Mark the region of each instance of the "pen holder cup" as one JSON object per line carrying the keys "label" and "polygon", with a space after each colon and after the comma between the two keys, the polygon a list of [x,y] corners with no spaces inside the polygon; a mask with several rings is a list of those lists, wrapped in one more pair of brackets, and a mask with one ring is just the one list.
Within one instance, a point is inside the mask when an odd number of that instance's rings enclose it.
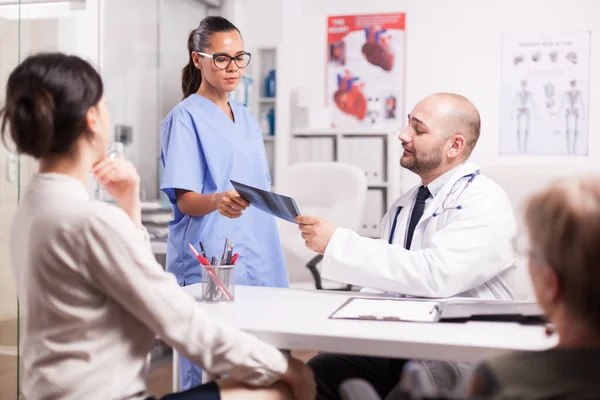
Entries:
{"label": "pen holder cup", "polygon": [[222,303],[234,301],[235,294],[234,293],[235,289],[234,280],[235,282],[234,269],[234,265],[202,265],[202,301],[212,303]]}

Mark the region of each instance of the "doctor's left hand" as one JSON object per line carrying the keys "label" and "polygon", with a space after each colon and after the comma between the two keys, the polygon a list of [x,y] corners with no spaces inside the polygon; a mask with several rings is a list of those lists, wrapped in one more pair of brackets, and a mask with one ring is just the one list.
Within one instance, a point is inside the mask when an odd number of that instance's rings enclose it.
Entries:
{"label": "doctor's left hand", "polygon": [[329,221],[309,216],[299,216],[294,219],[299,225],[299,229],[302,233],[302,237],[305,241],[306,246],[310,249],[320,254],[324,253],[337,227],[336,225]]}

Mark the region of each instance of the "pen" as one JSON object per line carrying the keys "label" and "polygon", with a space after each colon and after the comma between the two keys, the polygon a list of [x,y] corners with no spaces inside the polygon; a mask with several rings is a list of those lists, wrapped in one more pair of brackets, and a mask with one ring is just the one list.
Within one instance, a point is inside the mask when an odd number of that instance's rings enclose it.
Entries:
{"label": "pen", "polygon": [[230,244],[229,249],[227,254],[226,265],[231,265],[232,259],[233,246],[234,245]]}
{"label": "pen", "polygon": [[[232,295],[224,284],[218,277],[215,272],[214,268],[206,268],[207,272],[211,279],[228,300],[232,300],[233,296]],[[196,250],[191,243],[188,243],[189,247],[200,262],[204,265],[210,265],[206,259],[200,254]]]}
{"label": "pen", "polygon": [[204,258],[208,259],[208,258],[205,251],[204,247],[201,240],[200,242],[199,240],[199,244],[201,251],[201,253]]}
{"label": "pen", "polygon": [[189,246],[192,251],[196,257],[200,262],[203,265],[211,265],[207,262],[209,261],[206,259],[196,251],[196,250],[189,242],[188,244]]}
{"label": "pen", "polygon": [[226,254],[229,242],[229,241],[226,237],[224,249],[222,255],[220,259],[220,264],[221,264],[226,261]]}
{"label": "pen", "polygon": [[237,254],[234,254],[231,260],[231,265],[235,265],[235,263],[239,255],[239,253],[235,253]]}

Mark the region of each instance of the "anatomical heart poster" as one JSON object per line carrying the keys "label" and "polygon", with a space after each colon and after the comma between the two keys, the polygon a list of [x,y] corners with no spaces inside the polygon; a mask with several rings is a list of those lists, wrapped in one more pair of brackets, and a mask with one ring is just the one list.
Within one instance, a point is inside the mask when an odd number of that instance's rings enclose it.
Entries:
{"label": "anatomical heart poster", "polygon": [[405,13],[395,13],[393,14],[376,14],[345,16],[332,16],[328,18],[327,49],[327,72],[326,93],[327,103],[331,111],[331,128],[400,128],[404,121],[405,31]]}
{"label": "anatomical heart poster", "polygon": [[502,71],[500,137],[500,154],[511,155],[527,154],[536,155],[588,155],[589,80],[590,76],[590,32],[575,32],[573,33],[507,34],[502,35]]}

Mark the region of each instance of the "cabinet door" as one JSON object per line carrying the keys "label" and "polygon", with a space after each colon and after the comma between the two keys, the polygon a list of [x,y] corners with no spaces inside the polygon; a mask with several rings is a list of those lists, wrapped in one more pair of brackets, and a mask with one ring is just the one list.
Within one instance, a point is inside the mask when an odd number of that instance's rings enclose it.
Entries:
{"label": "cabinet door", "polygon": [[386,182],[385,169],[385,138],[381,137],[344,137],[341,141],[340,146],[339,161],[349,163],[357,166],[364,171],[369,185],[379,185]]}
{"label": "cabinet door", "polygon": [[378,238],[380,237],[380,229],[381,221],[385,213],[385,190],[381,189],[369,189],[367,192],[365,207],[359,233],[362,236]]}
{"label": "cabinet door", "polygon": [[311,162],[310,155],[310,143],[308,138],[301,137],[299,138],[294,138],[292,142],[292,152],[291,157],[292,163],[307,162]]}
{"label": "cabinet door", "polygon": [[311,145],[311,161],[318,162],[329,162],[334,161],[334,139],[327,137],[309,138]]}
{"label": "cabinet door", "polygon": [[334,150],[335,150],[333,137],[301,137],[293,139],[294,147],[292,153],[292,158],[293,162],[330,162],[335,160]]}

